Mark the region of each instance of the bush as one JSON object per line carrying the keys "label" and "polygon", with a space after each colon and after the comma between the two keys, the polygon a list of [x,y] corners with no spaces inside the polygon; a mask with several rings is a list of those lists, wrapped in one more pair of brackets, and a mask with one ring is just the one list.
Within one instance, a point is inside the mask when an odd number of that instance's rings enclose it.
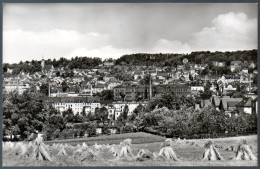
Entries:
{"label": "bush", "polygon": [[[145,113],[141,118],[143,119],[141,123],[138,124],[137,128],[140,128],[140,126],[145,126],[146,132],[160,133],[160,135],[164,135],[168,137],[193,138],[213,138],[231,136],[250,134],[257,134],[257,117],[253,115],[243,114],[236,116],[231,116],[233,117],[226,116],[224,112],[220,112],[216,111],[213,107],[208,107],[198,111],[194,111],[194,109],[172,110],[157,109],[149,113]],[[127,132],[127,130],[123,132]]]}

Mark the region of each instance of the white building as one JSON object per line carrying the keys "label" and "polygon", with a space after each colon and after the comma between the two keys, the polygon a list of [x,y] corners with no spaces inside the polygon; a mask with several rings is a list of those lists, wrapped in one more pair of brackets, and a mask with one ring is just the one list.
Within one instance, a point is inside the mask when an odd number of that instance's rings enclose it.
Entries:
{"label": "white building", "polygon": [[144,106],[148,103],[144,102],[140,103],[141,102],[113,102],[114,112],[116,114],[114,114],[116,121],[117,119],[124,110],[124,109],[127,104],[128,108],[128,116],[132,114],[133,112],[138,106],[139,104],[140,106],[140,104]]}
{"label": "white building", "polygon": [[53,107],[57,110],[61,112],[63,112],[69,109],[69,108],[72,109],[73,112],[75,116],[75,114],[83,112],[84,109],[86,114],[91,113],[95,113],[95,109],[97,108],[101,108],[101,103],[100,105],[99,101],[86,97],[49,97],[48,99],[51,104],[52,102]]}
{"label": "white building", "polygon": [[204,87],[202,86],[191,86],[191,91],[194,91],[192,92],[197,91],[203,91],[204,93]]}
{"label": "white building", "polygon": [[4,91],[6,91],[8,93],[14,91],[18,91],[19,94],[21,94],[25,91],[30,88],[30,85],[28,84],[22,84],[8,83],[10,84],[5,84],[4,87]]}

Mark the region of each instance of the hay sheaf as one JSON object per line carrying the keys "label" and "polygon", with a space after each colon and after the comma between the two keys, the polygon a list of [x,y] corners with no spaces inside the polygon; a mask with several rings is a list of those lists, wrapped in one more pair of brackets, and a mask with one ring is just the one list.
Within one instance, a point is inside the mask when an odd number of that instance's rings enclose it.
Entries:
{"label": "hay sheaf", "polygon": [[136,158],[137,161],[143,161],[149,159],[153,159],[154,158],[153,153],[148,150],[144,149],[142,149],[138,151]]}
{"label": "hay sheaf", "polygon": [[79,148],[73,152],[73,158],[77,160],[78,161],[82,162],[87,160],[88,161],[95,161],[99,159],[100,159],[100,151],[96,151],[95,149],[92,149],[88,147],[82,147],[80,148]]}
{"label": "hay sheaf", "polygon": [[209,161],[222,160],[223,158],[215,147],[214,143],[210,140],[206,142],[204,146],[205,150],[203,154],[202,162],[203,161],[207,161],[207,160]]}
{"label": "hay sheaf", "polygon": [[132,152],[132,149],[130,147],[132,141],[131,139],[127,139],[123,141],[120,144],[118,149],[115,149],[115,146],[114,149],[114,150],[109,149],[111,150],[109,151],[114,151],[114,155],[117,157],[116,160],[130,161],[134,160],[134,156]]}
{"label": "hay sheaf", "polygon": [[163,142],[162,147],[159,152],[157,155],[157,153],[153,153],[153,158],[156,159],[161,160],[159,159],[167,160],[180,161],[180,160],[177,156],[173,150],[171,146],[172,142],[172,140],[171,139],[167,139]]}
{"label": "hay sheaf", "polygon": [[236,154],[236,158],[235,156],[234,160],[257,160],[257,158],[253,153],[251,147],[247,144],[246,140],[241,140],[243,141],[239,144]]}
{"label": "hay sheaf", "polygon": [[58,153],[57,156],[68,156],[67,151],[66,153],[65,147],[62,147]]}

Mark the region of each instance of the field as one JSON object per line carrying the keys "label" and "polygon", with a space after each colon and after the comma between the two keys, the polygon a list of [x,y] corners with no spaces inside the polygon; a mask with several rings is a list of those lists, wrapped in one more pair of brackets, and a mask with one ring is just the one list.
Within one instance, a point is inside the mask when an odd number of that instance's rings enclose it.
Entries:
{"label": "field", "polygon": [[[159,152],[162,144],[165,139],[164,137],[143,133],[131,133],[127,134],[104,136],[89,138],[76,139],[45,142],[45,144],[50,146],[54,144],[65,144],[71,145],[76,148],[66,149],[68,156],[57,156],[59,149],[52,148],[51,155],[55,160],[51,162],[49,161],[37,161],[29,158],[23,159],[14,153],[11,153],[3,148],[3,166],[258,166],[257,161],[236,161],[232,159],[236,156],[236,151],[238,143],[244,138],[252,148],[253,153],[258,157],[257,135],[235,137],[211,139],[215,144],[224,160],[218,161],[201,161],[204,150],[204,144],[209,139],[175,140],[171,146],[181,161],[175,161],[155,160],[149,159],[142,161],[138,161],[135,159],[130,160],[118,159],[106,148],[101,151],[98,157],[92,160],[85,160],[81,162],[72,157],[73,153],[76,149],[77,144],[79,148],[84,142],[91,148],[95,143],[99,145],[103,144],[110,147],[106,144],[118,146],[120,142],[128,138],[132,139],[132,145],[130,145],[132,151],[135,156],[140,149],[146,149],[152,152]],[[231,146],[233,146],[234,150],[231,150]]]}

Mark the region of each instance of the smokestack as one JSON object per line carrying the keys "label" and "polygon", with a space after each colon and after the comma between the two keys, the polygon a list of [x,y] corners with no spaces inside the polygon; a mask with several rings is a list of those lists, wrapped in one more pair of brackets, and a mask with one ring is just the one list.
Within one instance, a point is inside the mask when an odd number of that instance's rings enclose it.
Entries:
{"label": "smokestack", "polygon": [[17,90],[19,93],[19,78],[17,76]]}
{"label": "smokestack", "polygon": [[249,93],[251,93],[251,77],[249,73]]}
{"label": "smokestack", "polygon": [[152,90],[151,77],[151,72],[150,74],[150,78],[149,82],[150,80],[149,87],[149,100],[151,100],[152,96]]}
{"label": "smokestack", "polygon": [[92,96],[92,85],[91,83],[90,95]]}
{"label": "smokestack", "polygon": [[51,96],[50,89],[50,82],[48,88],[49,98]]}

